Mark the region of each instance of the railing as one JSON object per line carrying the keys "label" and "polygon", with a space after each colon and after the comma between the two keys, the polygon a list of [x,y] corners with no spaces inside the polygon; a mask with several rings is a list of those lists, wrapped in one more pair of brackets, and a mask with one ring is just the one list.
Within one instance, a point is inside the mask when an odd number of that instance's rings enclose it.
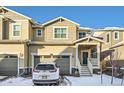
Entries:
{"label": "railing", "polygon": [[79,58],[78,59],[78,63],[79,75],[81,72],[81,66]]}
{"label": "railing", "polygon": [[92,63],[93,67],[98,66],[98,59],[96,58],[89,58],[90,62]]}
{"label": "railing", "polygon": [[88,65],[87,65],[91,73],[92,75],[93,73],[93,66],[91,62],[91,59],[88,58]]}

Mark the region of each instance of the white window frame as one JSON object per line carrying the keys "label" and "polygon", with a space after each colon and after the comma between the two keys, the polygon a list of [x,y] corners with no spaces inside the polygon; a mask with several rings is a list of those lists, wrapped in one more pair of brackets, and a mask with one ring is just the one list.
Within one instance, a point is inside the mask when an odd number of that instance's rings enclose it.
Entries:
{"label": "white window frame", "polygon": [[[36,29],[36,37],[41,37],[43,36],[43,30],[41,29]],[[41,35],[39,36],[38,34],[38,30],[41,30]]]}
{"label": "white window frame", "polygon": [[[53,26],[53,39],[57,39],[55,40],[59,39],[57,40],[63,40],[68,39],[68,26]],[[55,38],[55,28],[66,28],[67,30],[66,34],[66,38]]]}
{"label": "white window frame", "polygon": [[[114,31],[113,34],[113,39],[115,40],[119,40],[119,31]],[[118,33],[118,38],[115,38],[115,33]]]}
{"label": "white window frame", "polygon": [[[12,23],[12,36],[15,37],[21,37],[22,31],[22,24],[20,23]],[[14,30],[14,25],[20,25],[21,26],[20,35],[18,36],[14,36],[14,32],[13,34]]]}
{"label": "white window frame", "polygon": [[[79,37],[79,33],[81,32],[78,32],[78,39],[82,39],[80,38]],[[86,34],[87,37],[87,32],[82,32]],[[84,38],[84,37],[83,36],[83,38]]]}

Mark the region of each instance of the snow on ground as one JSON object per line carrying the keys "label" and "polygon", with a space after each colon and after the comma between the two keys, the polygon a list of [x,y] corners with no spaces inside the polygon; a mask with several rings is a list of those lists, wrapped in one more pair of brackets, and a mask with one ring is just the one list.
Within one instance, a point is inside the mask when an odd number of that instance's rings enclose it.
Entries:
{"label": "snow on ground", "polygon": [[32,80],[33,79],[29,78],[17,77],[19,78],[15,77],[12,77],[14,78],[10,78],[6,80],[0,82],[0,86],[32,86],[33,84]]}
{"label": "snow on ground", "polygon": [[[100,85],[105,86],[105,85],[110,86],[111,84],[111,76],[105,75],[103,75],[103,84],[101,84],[101,75],[95,75],[95,74],[91,77],[80,77],[66,76],[66,78],[70,81],[71,81],[72,86],[89,86],[87,85],[92,86],[102,86]],[[0,86],[33,86],[33,83],[31,77],[30,78],[16,77],[12,77],[14,78],[10,78],[3,81],[0,81]],[[121,84],[122,79],[114,78],[114,80],[112,86],[120,86]],[[69,87],[70,83],[65,79],[64,82],[66,82]],[[62,83],[58,86],[63,86],[67,85],[64,83]]]}
{"label": "snow on ground", "polygon": [[66,76],[67,79],[71,81],[73,87],[74,86],[121,86],[121,83],[122,79],[114,78],[113,84],[111,84],[111,76],[105,75],[103,75],[103,84],[101,84],[101,75],[95,75],[95,74],[91,77],[86,77],[88,76],[82,77],[76,77],[70,76]]}
{"label": "snow on ground", "polygon": [[[0,86],[33,86],[34,85],[32,81],[31,77],[27,78],[19,77],[12,77],[14,78],[10,78],[3,81],[0,81]],[[64,86],[68,83],[66,81],[62,81],[64,82],[61,82],[59,86]]]}

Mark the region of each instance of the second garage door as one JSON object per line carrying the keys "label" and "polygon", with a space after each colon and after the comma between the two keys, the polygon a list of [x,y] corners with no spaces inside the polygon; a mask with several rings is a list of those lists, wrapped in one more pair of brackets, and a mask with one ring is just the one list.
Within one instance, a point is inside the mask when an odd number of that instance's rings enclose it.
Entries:
{"label": "second garage door", "polygon": [[17,56],[7,56],[4,58],[0,58],[0,76],[17,76],[18,70],[18,60]]}

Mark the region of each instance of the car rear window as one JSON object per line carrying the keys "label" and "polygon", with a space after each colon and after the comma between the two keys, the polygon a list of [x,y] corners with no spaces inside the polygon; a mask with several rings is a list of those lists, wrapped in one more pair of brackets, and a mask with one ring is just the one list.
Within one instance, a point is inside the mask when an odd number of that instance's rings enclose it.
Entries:
{"label": "car rear window", "polygon": [[37,65],[36,70],[54,70],[54,65],[48,64],[39,64],[41,65]]}

